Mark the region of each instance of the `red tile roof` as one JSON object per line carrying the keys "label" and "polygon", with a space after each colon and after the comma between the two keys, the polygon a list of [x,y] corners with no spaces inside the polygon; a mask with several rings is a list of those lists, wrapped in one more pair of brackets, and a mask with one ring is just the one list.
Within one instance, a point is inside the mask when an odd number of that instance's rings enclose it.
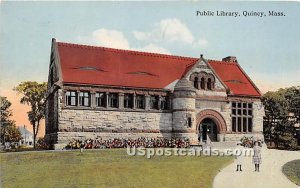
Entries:
{"label": "red tile roof", "polygon": [[[179,79],[197,62],[199,58],[194,58],[159,54],[116,49],[90,46],[57,42],[62,72],[62,78],[64,83],[74,83],[100,85],[119,86],[145,88],[162,89],[177,79]],[[230,88],[233,94],[249,95],[260,96],[254,86],[241,70],[235,63],[209,61],[209,63],[226,85],[226,86]]]}
{"label": "red tile roof", "polygon": [[229,62],[217,61],[213,60],[209,60],[208,62],[209,64],[214,70],[218,75],[225,85],[230,89],[232,94],[237,95],[246,95],[257,96],[261,96],[260,92],[259,91],[254,84],[238,64],[239,63]]}

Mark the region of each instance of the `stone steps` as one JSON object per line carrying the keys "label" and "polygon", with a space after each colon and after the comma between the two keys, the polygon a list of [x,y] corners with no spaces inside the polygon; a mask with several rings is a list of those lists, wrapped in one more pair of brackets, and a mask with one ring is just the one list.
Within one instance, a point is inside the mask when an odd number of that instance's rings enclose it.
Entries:
{"label": "stone steps", "polygon": [[216,149],[232,149],[236,148],[237,144],[237,142],[212,142],[208,143],[203,143],[202,145],[205,147],[210,147]]}

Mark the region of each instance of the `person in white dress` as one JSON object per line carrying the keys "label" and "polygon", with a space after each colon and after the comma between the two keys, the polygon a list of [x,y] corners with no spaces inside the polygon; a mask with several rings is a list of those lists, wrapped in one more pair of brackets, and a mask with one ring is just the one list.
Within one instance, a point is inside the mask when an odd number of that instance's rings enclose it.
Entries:
{"label": "person in white dress", "polygon": [[239,141],[237,144],[235,155],[235,159],[237,166],[236,172],[237,171],[242,171],[242,165],[244,161],[244,147],[242,146],[242,142]]}

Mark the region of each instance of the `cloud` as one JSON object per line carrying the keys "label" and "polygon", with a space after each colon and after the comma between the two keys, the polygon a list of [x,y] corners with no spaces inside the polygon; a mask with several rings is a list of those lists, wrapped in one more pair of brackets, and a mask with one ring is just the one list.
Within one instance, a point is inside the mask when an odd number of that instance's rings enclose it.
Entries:
{"label": "cloud", "polygon": [[151,43],[143,47],[134,49],[135,50],[150,52],[157,53],[167,54],[171,54],[171,52],[164,48]]}
{"label": "cloud", "polygon": [[131,50],[135,50],[148,52],[157,53],[170,54],[172,53],[168,50],[158,45],[151,43],[146,44],[145,46],[139,47],[132,47],[129,42],[128,40],[122,32],[117,30],[113,30],[102,28],[99,29],[94,31],[90,34],[86,36],[79,36],[76,38],[78,42],[85,44],[115,48]]}
{"label": "cloud", "polygon": [[202,38],[198,39],[199,40],[195,43],[198,44],[200,46],[202,46],[207,45],[208,41],[205,39],[200,39]]}
{"label": "cloud", "polygon": [[125,36],[124,36],[122,32],[115,30],[110,30],[102,28],[92,32],[89,36],[81,36],[77,37],[77,40],[80,42],[88,43],[88,44],[114,48],[129,49],[130,49],[129,43]]}
{"label": "cloud", "polygon": [[152,30],[148,32],[134,31],[133,32],[134,35],[136,39],[142,41],[159,43],[162,42],[170,43],[175,42],[179,42],[187,44],[191,44],[194,46],[202,46],[207,45],[207,41],[204,39],[196,39],[192,33],[186,25],[179,20],[175,18],[171,19],[165,19],[153,24]]}

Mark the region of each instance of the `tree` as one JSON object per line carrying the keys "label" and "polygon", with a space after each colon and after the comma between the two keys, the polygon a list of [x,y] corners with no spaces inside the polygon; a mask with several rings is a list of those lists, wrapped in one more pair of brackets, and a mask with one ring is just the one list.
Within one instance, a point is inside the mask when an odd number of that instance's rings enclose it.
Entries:
{"label": "tree", "polygon": [[285,98],[287,103],[287,108],[290,113],[294,116],[296,122],[300,122],[300,86],[296,87],[292,87],[287,89],[285,94]]}
{"label": "tree", "polygon": [[16,126],[14,121],[9,119],[12,115],[12,112],[10,108],[11,106],[11,102],[6,99],[8,98],[0,96],[1,115],[1,120],[0,135],[1,141],[2,143],[7,142],[17,142],[22,139],[20,131]]}
{"label": "tree", "polygon": [[17,87],[13,89],[19,93],[23,94],[23,96],[20,100],[20,103],[29,105],[32,109],[28,112],[28,118],[33,128],[34,146],[35,149],[36,147],[36,138],[39,131],[40,126],[40,122],[45,116],[46,96],[47,88],[47,84],[46,82],[40,83],[38,83],[34,81],[28,81],[20,83]]}
{"label": "tree", "polygon": [[263,96],[262,101],[264,105],[265,111],[266,116],[264,120],[264,134],[266,139],[269,139],[270,142],[274,142],[276,147],[280,145],[284,146],[284,148],[289,149],[293,149],[297,147],[297,144],[295,136],[296,134],[296,130],[294,126],[299,121],[300,99],[300,86],[296,87],[292,87],[278,90],[274,92],[268,92]]}

